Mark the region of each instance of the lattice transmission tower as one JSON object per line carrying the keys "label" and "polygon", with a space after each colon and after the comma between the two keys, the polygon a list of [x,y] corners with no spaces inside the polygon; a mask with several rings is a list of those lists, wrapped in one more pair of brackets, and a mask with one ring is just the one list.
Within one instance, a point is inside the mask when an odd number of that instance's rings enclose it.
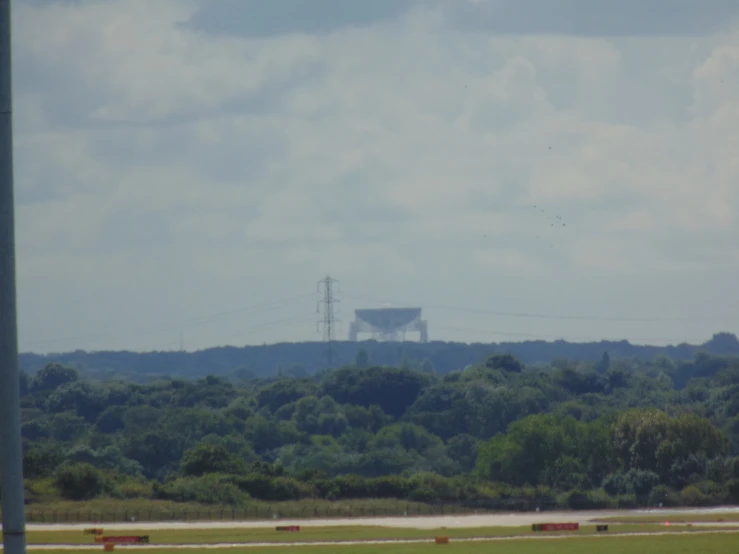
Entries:
{"label": "lattice transmission tower", "polygon": [[323,339],[327,344],[326,356],[328,367],[332,367],[334,358],[333,342],[335,338],[337,325],[341,322],[336,316],[334,309],[336,304],[341,303],[334,295],[334,285],[339,283],[338,280],[333,279],[329,276],[327,276],[317,283],[317,292],[322,294],[322,299],[318,301],[317,308],[317,313],[321,313],[321,306],[323,309],[323,316],[321,320],[317,322],[317,328],[323,331]]}

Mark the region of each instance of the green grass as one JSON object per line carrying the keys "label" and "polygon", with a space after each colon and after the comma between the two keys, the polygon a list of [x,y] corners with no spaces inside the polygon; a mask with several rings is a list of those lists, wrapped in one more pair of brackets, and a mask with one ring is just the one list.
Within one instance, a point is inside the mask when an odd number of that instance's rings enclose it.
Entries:
{"label": "green grass", "polygon": [[[579,538],[564,540],[510,540],[492,544],[488,542],[468,543],[455,543],[452,538],[449,545],[437,546],[430,540],[428,544],[369,545],[363,546],[349,545],[302,547],[290,548],[287,552],[295,554],[424,554],[436,549],[453,554],[489,554],[493,552],[503,552],[507,554],[591,554],[596,551],[600,554],[620,554],[641,552],[651,554],[722,554],[736,551],[737,537],[733,534],[701,534],[703,535],[617,537]],[[251,548],[245,551],[251,554],[274,554],[279,551],[286,551],[272,547],[266,548]],[[88,554],[89,551],[77,550],[46,550],[43,554]],[[215,554],[211,549],[188,549],[188,554]],[[182,550],[174,548],[170,550],[157,550],[157,554],[182,554]]]}
{"label": "green grass", "polygon": [[[398,528],[377,526],[325,527],[302,527],[300,532],[280,532],[272,528],[250,529],[190,529],[153,531],[142,528],[137,530],[109,531],[104,535],[149,535],[151,544],[196,544],[266,542],[289,542],[369,540],[431,539],[437,535],[445,535],[451,538],[486,537],[536,536],[581,535],[596,534],[595,525],[581,525],[580,530],[575,532],[554,532],[550,533],[532,532],[530,527],[485,527],[481,528],[429,529]],[[80,531],[29,531],[28,536],[28,544],[91,544],[95,542],[93,535],[85,535]],[[677,532],[690,530],[687,525],[667,527],[663,525],[612,525],[608,533],[612,534],[636,532]]]}
{"label": "green grass", "polygon": [[254,501],[245,506],[235,507],[140,499],[98,499],[89,501],[51,501],[40,504],[29,504],[26,509],[28,523],[66,523],[102,521],[107,522],[124,522],[135,516],[137,521],[166,521],[270,519],[276,513],[282,518],[318,518],[392,516],[404,515],[407,510],[408,515],[435,515],[476,513],[473,509],[456,506],[437,506],[391,499],[375,499],[340,501],[332,501],[317,499],[271,503]]}

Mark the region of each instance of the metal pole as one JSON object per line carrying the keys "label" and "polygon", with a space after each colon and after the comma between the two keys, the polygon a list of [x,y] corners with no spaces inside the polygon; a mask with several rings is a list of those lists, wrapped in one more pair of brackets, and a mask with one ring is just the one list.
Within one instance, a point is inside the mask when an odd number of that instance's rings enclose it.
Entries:
{"label": "metal pole", "polygon": [[0,436],[2,516],[4,553],[9,554],[26,554],[24,489],[20,424],[20,403],[16,301],[13,163],[11,30],[11,0],[0,0]]}

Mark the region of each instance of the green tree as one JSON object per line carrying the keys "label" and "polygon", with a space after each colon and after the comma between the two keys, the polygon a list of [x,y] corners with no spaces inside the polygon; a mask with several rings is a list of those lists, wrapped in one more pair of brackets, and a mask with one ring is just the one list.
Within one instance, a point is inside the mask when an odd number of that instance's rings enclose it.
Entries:
{"label": "green tree", "polygon": [[381,367],[372,367],[367,369],[343,368],[330,373],[323,379],[322,386],[324,394],[331,396],[340,404],[352,404],[368,407],[374,405],[380,406],[385,413],[398,419],[415,401],[425,387],[432,382],[433,377],[416,371]]}
{"label": "green tree", "polygon": [[159,431],[152,431],[128,437],[124,445],[123,452],[126,457],[139,462],[144,469],[144,474],[150,478],[162,478],[177,467],[184,451],[184,441],[182,437]]}
{"label": "green tree", "polygon": [[270,412],[275,413],[280,407],[291,402],[294,402],[305,396],[315,394],[317,387],[316,383],[309,380],[282,379],[261,389],[257,395],[257,403],[260,408],[267,408]]}
{"label": "green tree", "polygon": [[479,442],[475,437],[463,433],[452,437],[447,444],[447,450],[448,456],[459,464],[462,471],[468,472],[474,469],[479,450]]}
{"label": "green tree", "polygon": [[95,498],[101,495],[106,489],[106,482],[101,472],[89,464],[81,463],[83,464],[77,464],[62,466],[57,473],[55,483],[62,497],[71,500],[87,500]]}
{"label": "green tree", "polygon": [[608,352],[604,352],[602,356],[601,361],[598,368],[601,373],[603,373],[609,370],[610,368],[611,363],[610,356]]}
{"label": "green tree", "polygon": [[38,479],[52,476],[57,469],[64,461],[64,454],[62,450],[58,445],[52,444],[39,444],[25,449],[23,457],[23,469],[24,477],[31,479]]}
{"label": "green tree", "polygon": [[78,372],[74,369],[65,367],[59,364],[54,363],[46,366],[38,372],[38,374],[32,379],[30,387],[32,393],[47,392],[55,389],[61,386],[79,380]]}
{"label": "green tree", "polygon": [[183,476],[199,477],[208,473],[242,474],[246,472],[246,467],[242,460],[221,445],[201,443],[186,451],[183,456],[180,465],[180,471]]}
{"label": "green tree", "polygon": [[119,432],[125,428],[125,424],[124,417],[128,409],[126,406],[116,405],[107,407],[100,415],[96,423],[96,430],[101,433],[111,434]]}
{"label": "green tree", "polygon": [[355,365],[359,368],[364,369],[370,366],[370,360],[368,352],[364,348],[360,348],[357,352],[355,358]]}
{"label": "green tree", "polygon": [[496,353],[489,357],[485,362],[485,366],[491,369],[499,369],[508,372],[512,372],[519,373],[523,371],[524,367],[523,363],[511,354]]}

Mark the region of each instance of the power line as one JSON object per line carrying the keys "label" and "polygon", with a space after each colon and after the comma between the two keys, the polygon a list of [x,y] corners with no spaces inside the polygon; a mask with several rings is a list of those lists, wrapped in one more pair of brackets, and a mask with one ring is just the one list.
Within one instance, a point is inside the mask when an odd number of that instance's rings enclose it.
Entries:
{"label": "power line", "polygon": [[[298,324],[302,324],[314,320],[315,316],[314,312],[305,315],[291,316],[261,323],[247,327],[235,333],[231,333],[221,337],[221,340],[231,339],[235,337],[250,337],[255,332],[272,327],[278,326],[286,328],[291,327]],[[163,343],[153,344],[149,347],[139,348],[136,350],[146,352],[152,350]],[[162,344],[172,346],[176,345],[176,340],[171,340]]]}
{"label": "power line", "polygon": [[184,329],[190,327],[206,325],[227,316],[242,313],[263,311],[283,306],[291,302],[314,296],[311,294],[303,294],[294,297],[222,311],[174,322],[166,326],[145,330],[140,330],[121,333],[111,332],[106,332],[43,340],[27,341],[31,345],[42,345],[58,343],[71,342],[102,338],[125,338],[148,335]]}
{"label": "power line", "polygon": [[[576,315],[518,312],[505,312],[485,309],[437,304],[424,305],[425,308],[490,315],[502,317],[510,317],[534,319],[570,320],[593,321],[628,322],[701,322],[736,321],[736,318],[727,317],[719,318],[680,318],[658,317],[629,317],[607,316]],[[422,305],[422,303],[414,302],[399,302],[362,295],[344,295],[348,298],[359,300],[367,300],[375,302],[399,305]]]}
{"label": "power line", "polygon": [[323,298],[317,302],[317,313],[320,312],[321,305],[323,305],[323,319],[318,322],[318,326],[322,327],[323,335],[323,339],[327,344],[327,362],[329,368],[333,366],[333,345],[335,326],[338,321],[335,316],[334,311],[334,304],[341,302],[333,296],[333,284],[339,282],[331,277],[327,276],[317,283],[317,292],[320,293],[323,287]]}
{"label": "power line", "polygon": [[[533,340],[556,340],[579,341],[602,342],[619,342],[627,339],[609,339],[602,336],[572,335],[545,335],[529,333],[515,332],[476,328],[464,326],[448,325],[436,325],[438,328],[458,331],[462,331],[482,333],[504,337],[508,337],[525,338]],[[657,341],[673,344],[701,344],[703,341],[699,339],[681,339],[661,337],[632,337],[628,342],[633,343],[635,341],[646,343]]]}

